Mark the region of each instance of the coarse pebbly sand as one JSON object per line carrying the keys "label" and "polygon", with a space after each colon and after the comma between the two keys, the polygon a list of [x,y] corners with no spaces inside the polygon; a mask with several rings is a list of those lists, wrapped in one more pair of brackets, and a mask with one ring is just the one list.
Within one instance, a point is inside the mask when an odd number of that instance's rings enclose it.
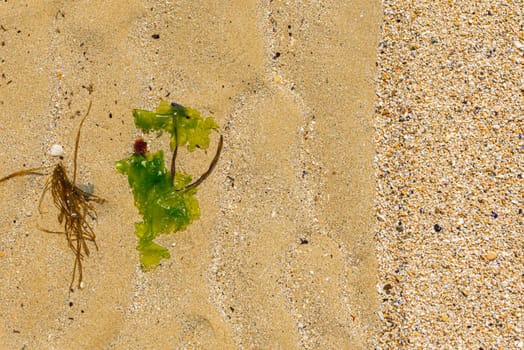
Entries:
{"label": "coarse pebbly sand", "polygon": [[376,349],[524,349],[524,179],[524,59],[524,1],[384,1],[383,30],[379,45],[377,95],[375,123],[377,196],[376,205],[378,228],[375,238],[378,260],[381,330],[376,338]]}
{"label": "coarse pebbly sand", "polygon": [[[95,193],[108,200],[97,207],[96,229],[98,246],[84,262],[84,288],[68,292],[74,258],[63,236],[43,233],[36,226],[59,229],[49,200],[42,216],[37,209],[46,176],[18,177],[0,185],[0,349],[524,349],[524,274],[523,200],[524,144],[523,105],[524,3],[520,1],[320,1],[316,2],[235,0],[226,2],[192,1],[39,1],[7,0],[0,3],[0,144],[4,151],[0,177],[24,168],[54,164],[60,160],[49,153],[63,151],[63,164],[71,170],[75,132],[90,100],[94,105],[81,133],[78,182],[95,184]],[[224,149],[215,173],[198,188],[202,217],[186,230],[161,237],[158,242],[169,248],[172,257],[153,271],[141,271],[132,227],[139,218],[126,179],[114,171],[114,162],[127,156],[137,135],[130,110],[155,107],[160,99],[182,103],[215,118],[225,136]],[[183,168],[193,174],[201,174],[214,154],[210,151],[178,155]],[[148,135],[150,147],[169,149],[165,138]]]}

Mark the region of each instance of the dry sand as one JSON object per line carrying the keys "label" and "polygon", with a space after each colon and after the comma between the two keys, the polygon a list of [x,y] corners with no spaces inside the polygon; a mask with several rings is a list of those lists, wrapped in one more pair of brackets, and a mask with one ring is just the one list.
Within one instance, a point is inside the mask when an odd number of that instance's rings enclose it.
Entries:
{"label": "dry sand", "polygon": [[396,0],[384,2],[384,21],[378,59],[380,74],[377,89],[378,97],[376,119],[377,210],[378,230],[376,235],[380,294],[382,301],[379,315],[384,321],[376,343],[382,349],[524,349],[524,213],[524,100],[524,13],[524,1],[426,1]]}
{"label": "dry sand", "polygon": [[[35,226],[57,227],[51,214],[41,218],[36,208],[45,179],[37,176],[13,179],[1,185],[0,250],[0,349],[369,349],[377,326],[378,304],[372,210],[374,197],[372,127],[376,51],[381,21],[381,2],[360,0],[347,3],[333,0],[306,4],[296,1],[231,1],[218,4],[208,1],[159,2],[155,1],[5,1],[0,4],[0,140],[4,153],[0,174],[57,162],[47,154],[54,143],[65,147],[64,164],[71,168],[75,133],[81,116],[91,99],[94,105],[85,124],[80,145],[80,182],[94,182],[96,192],[108,201],[99,207],[96,228],[100,248],[85,261],[84,289],[68,293],[73,257],[63,236],[44,234]],[[190,106],[216,118],[225,136],[225,147],[216,173],[198,190],[203,216],[185,231],[162,237],[161,242],[169,246],[172,258],[150,273],[139,269],[133,225],[139,218],[125,178],[114,171],[114,162],[128,155],[136,132],[131,117],[132,108],[154,108],[161,98]],[[210,160],[186,157],[181,160],[196,173]]]}

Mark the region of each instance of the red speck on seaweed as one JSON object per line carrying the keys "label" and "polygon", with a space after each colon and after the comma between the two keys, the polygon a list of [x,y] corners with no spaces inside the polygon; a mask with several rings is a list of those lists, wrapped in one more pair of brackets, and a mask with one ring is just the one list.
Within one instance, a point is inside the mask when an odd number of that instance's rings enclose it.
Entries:
{"label": "red speck on seaweed", "polygon": [[140,137],[136,139],[134,143],[134,153],[136,154],[140,154],[144,155],[147,151],[147,143]]}

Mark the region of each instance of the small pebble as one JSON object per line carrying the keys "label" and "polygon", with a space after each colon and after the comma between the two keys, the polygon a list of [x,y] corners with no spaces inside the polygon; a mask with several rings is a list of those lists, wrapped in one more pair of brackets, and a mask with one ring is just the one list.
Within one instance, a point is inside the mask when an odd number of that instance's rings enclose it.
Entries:
{"label": "small pebble", "polygon": [[434,225],[434,229],[436,232],[440,232],[442,229],[442,227],[437,224]]}
{"label": "small pebble", "polygon": [[90,194],[94,194],[94,184],[88,183],[86,184],[79,184],[78,187],[83,191]]}
{"label": "small pebble", "polygon": [[64,150],[62,146],[58,144],[53,144],[51,147],[49,154],[54,157],[58,157],[63,156],[64,152]]}
{"label": "small pebble", "polygon": [[498,254],[497,253],[493,251],[490,251],[484,256],[486,260],[491,261],[495,260],[498,256]]}
{"label": "small pebble", "polygon": [[377,313],[380,320],[385,321],[385,319],[384,315],[382,311],[378,311],[378,313]]}

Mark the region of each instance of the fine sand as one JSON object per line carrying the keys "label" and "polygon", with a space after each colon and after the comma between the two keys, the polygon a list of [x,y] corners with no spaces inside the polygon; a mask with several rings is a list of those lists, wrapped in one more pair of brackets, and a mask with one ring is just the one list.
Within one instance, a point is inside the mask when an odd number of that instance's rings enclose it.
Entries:
{"label": "fine sand", "polygon": [[[59,230],[51,202],[43,202],[49,212],[40,216],[37,206],[45,181],[45,176],[19,177],[0,184],[0,349],[370,349],[378,326],[377,268],[374,243],[373,105],[375,98],[376,50],[378,45],[382,13],[380,1],[325,1],[319,2],[234,0],[219,4],[209,1],[7,1],[0,3],[0,143],[3,153],[0,177],[24,168],[55,164],[59,160],[48,155],[53,143],[64,146],[64,164],[71,172],[75,135],[81,118],[91,100],[94,105],[81,133],[78,183],[94,183],[96,193],[108,201],[97,206],[98,220],[95,225],[99,249],[84,261],[84,289],[68,292],[74,258],[63,236],[41,232],[36,225]],[[151,272],[140,270],[133,224],[140,219],[125,177],[114,171],[114,162],[128,155],[137,134],[131,115],[132,108],[153,109],[161,99],[178,102],[215,118],[225,138],[223,153],[216,170],[198,191],[203,216],[185,231],[163,236],[159,243],[168,246],[173,257]],[[181,154],[180,160],[186,170],[198,175],[213,156],[212,150],[206,156]],[[168,146],[154,136],[149,139],[154,147]]]}

